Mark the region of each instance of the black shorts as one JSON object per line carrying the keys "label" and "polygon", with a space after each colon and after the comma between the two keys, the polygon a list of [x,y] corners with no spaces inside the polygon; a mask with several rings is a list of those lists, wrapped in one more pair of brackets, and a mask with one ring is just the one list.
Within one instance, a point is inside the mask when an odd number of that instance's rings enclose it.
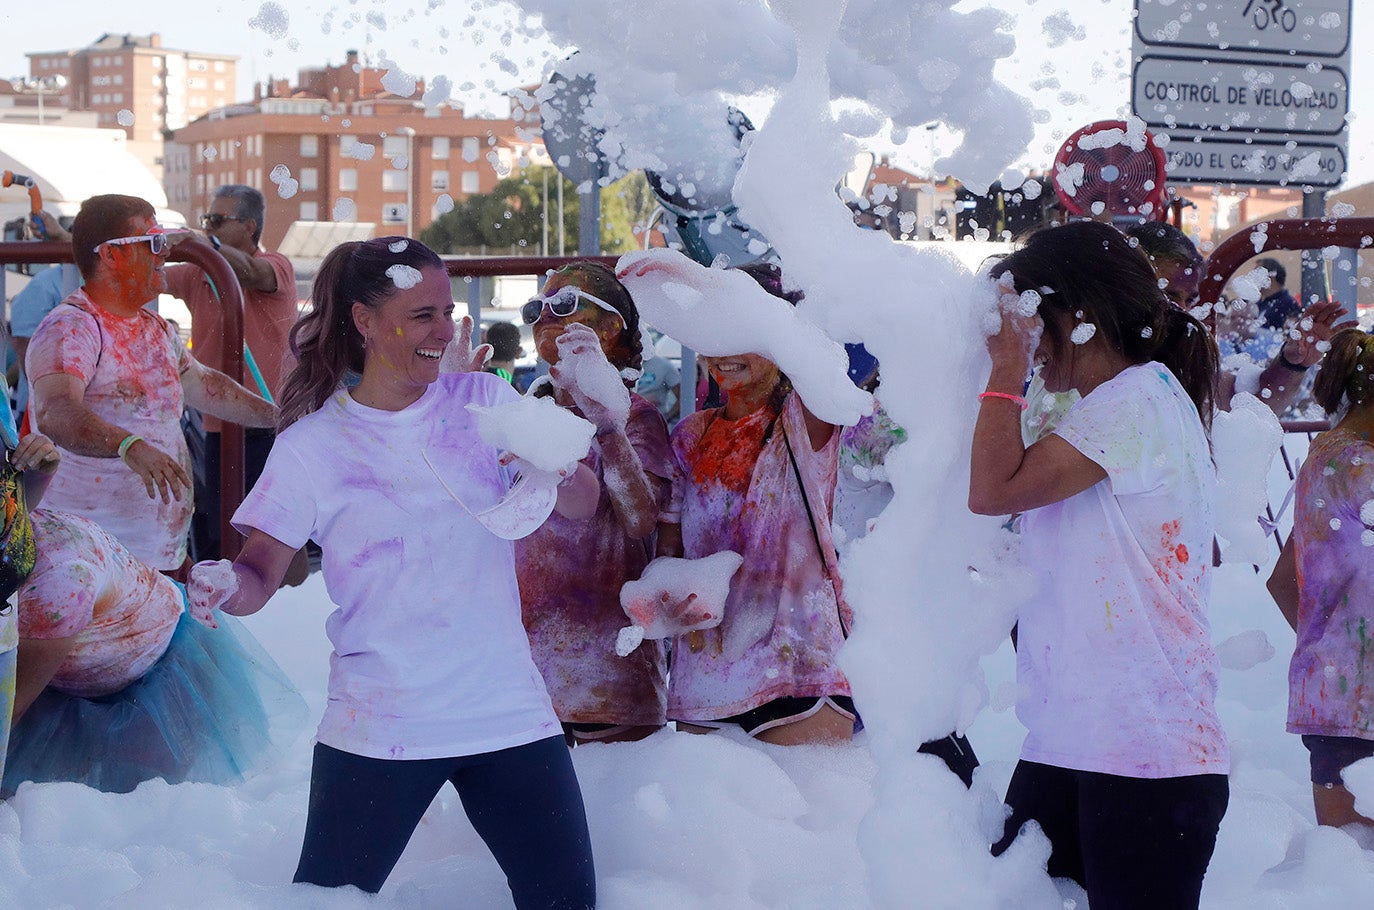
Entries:
{"label": "black shorts", "polygon": [[1343,769],[1356,762],[1374,755],[1374,741],[1352,737],[1313,735],[1304,735],[1300,738],[1310,754],[1311,780],[1313,784],[1329,788],[1344,786],[1341,774]]}

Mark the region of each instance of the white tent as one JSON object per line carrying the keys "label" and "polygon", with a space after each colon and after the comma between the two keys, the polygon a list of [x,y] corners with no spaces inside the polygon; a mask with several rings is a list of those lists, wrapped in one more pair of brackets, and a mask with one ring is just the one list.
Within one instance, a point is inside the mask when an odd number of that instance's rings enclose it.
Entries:
{"label": "white tent", "polygon": [[[83,200],[91,196],[108,193],[120,193],[144,198],[157,209],[159,222],[175,226],[187,226],[185,216],[169,209],[166,194],[158,181],[126,147],[126,136],[122,130],[15,124],[0,124],[0,168],[32,177],[40,190],[45,208],[57,214],[74,215]],[[19,217],[28,211],[29,199],[21,187],[0,191],[0,223]]]}

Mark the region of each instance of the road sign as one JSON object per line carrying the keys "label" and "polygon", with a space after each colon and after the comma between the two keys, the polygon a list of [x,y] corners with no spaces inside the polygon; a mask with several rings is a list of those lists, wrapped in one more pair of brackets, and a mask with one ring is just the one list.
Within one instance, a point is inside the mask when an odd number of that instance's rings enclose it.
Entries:
{"label": "road sign", "polygon": [[1349,106],[1347,73],[1335,66],[1310,67],[1305,64],[1258,60],[1201,60],[1178,56],[1144,56],[1137,64],[1133,79],[1133,109],[1151,127],[1333,136],[1344,133]]}
{"label": "road sign", "polygon": [[1307,185],[1328,188],[1338,186],[1347,167],[1344,148],[1335,144],[1289,142],[1281,139],[1275,143],[1202,137],[1196,141],[1175,135],[1164,149],[1168,180],[1185,183],[1231,183],[1247,185]]}
{"label": "road sign", "polygon": [[1344,56],[1349,49],[1351,0],[1138,0],[1135,24],[1136,40],[1149,47],[1211,49],[1263,54],[1297,55],[1306,58],[1334,58]]}
{"label": "road sign", "polygon": [[1135,115],[1169,138],[1167,171],[1171,181],[1330,187],[1342,182],[1346,159],[1352,0],[1135,0],[1134,67],[1132,75],[1132,108]]}

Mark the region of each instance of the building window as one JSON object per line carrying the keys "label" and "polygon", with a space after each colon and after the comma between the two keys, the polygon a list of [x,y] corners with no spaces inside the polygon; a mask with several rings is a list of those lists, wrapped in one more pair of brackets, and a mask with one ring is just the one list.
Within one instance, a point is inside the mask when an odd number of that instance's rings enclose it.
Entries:
{"label": "building window", "polygon": [[113,66],[122,66],[123,64],[122,56],[114,56],[110,61]]}
{"label": "building window", "polygon": [[198,196],[203,194],[205,191],[205,174],[197,174],[195,178],[195,191]]}
{"label": "building window", "polygon": [[437,171],[432,171],[431,180],[431,188],[435,191],[447,191],[449,187],[449,174],[447,170]]}
{"label": "building window", "polygon": [[45,58],[39,61],[39,65],[41,69],[49,69],[51,61]]}
{"label": "building window", "polygon": [[407,208],[405,204],[389,203],[383,206],[383,223],[392,224],[404,224],[407,220]]}
{"label": "building window", "polygon": [[226,66],[224,61],[215,61],[213,66],[215,72],[222,73],[226,71]]}
{"label": "building window", "polygon": [[214,82],[214,89],[221,92],[225,91],[226,87],[225,80],[223,79],[215,79]]}
{"label": "building window", "polygon": [[474,171],[465,171],[462,175],[461,191],[465,194],[471,194],[479,192],[480,186],[480,177],[478,172]]}
{"label": "building window", "polygon": [[355,147],[357,143],[357,135],[345,134],[340,136],[339,141],[339,152],[342,157],[351,158]]}
{"label": "building window", "polygon": [[407,185],[407,171],[394,170],[388,169],[383,172],[382,179],[382,189],[386,192],[402,192],[406,191]]}
{"label": "building window", "polygon": [[347,192],[356,191],[358,186],[357,175],[357,170],[353,168],[345,168],[339,170],[339,190]]}
{"label": "building window", "polygon": [[300,202],[299,213],[299,220],[306,221],[319,221],[319,210],[318,203],[313,201]]}
{"label": "building window", "polygon": [[302,135],[300,138],[300,156],[306,158],[312,158],[318,156],[318,137],[315,135]]}
{"label": "building window", "polygon": [[118,73],[113,76],[113,84],[118,85],[123,85],[123,75]]}
{"label": "building window", "polygon": [[385,157],[392,158],[399,156],[406,156],[408,147],[407,137],[403,136],[386,136],[383,141],[383,153]]}
{"label": "building window", "polygon": [[465,137],[462,142],[462,156],[464,161],[469,163],[477,161],[479,156],[480,150],[479,140],[475,137]]}
{"label": "building window", "polygon": [[314,167],[303,167],[300,171],[299,182],[301,191],[314,191],[318,189],[318,169]]}
{"label": "building window", "polygon": [[448,160],[450,153],[450,141],[448,137],[433,137],[431,147],[431,157],[435,160]]}
{"label": "building window", "polygon": [[113,103],[123,103],[124,99],[124,95],[121,91],[113,94]]}

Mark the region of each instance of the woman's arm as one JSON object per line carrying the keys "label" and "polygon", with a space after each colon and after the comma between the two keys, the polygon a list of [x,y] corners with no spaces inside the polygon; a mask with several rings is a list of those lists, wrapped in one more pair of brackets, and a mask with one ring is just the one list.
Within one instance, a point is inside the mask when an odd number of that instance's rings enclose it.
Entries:
{"label": "woman's arm", "polygon": [[252,529],[239,555],[232,564],[225,560],[198,563],[192,568],[188,585],[188,597],[194,610],[207,614],[217,606],[228,614],[242,616],[257,613],[278,589],[296,553],[296,549],[257,529]]}
{"label": "woman's arm", "polygon": [[47,686],[75,647],[78,636],[73,635],[64,638],[50,639],[20,638],[16,660],[16,673],[12,722],[17,723],[26,711]]}
{"label": "woman's arm", "polygon": [[656,556],[661,557],[667,556],[681,558],[684,552],[680,523],[659,522],[658,527],[656,551]]}
{"label": "woman's arm", "polygon": [[837,426],[829,423],[815,416],[798,397],[799,401],[802,405],[803,417],[813,451],[819,451],[829,442],[833,434],[840,430]]}
{"label": "woman's arm", "polygon": [[562,481],[557,488],[557,497],[554,508],[560,515],[573,520],[584,520],[591,517],[595,512],[600,495],[600,482],[593,471],[580,461],[572,474]]}
{"label": "woman's arm", "polygon": [[1010,310],[1002,312],[1002,328],[987,341],[994,365],[979,407],[970,460],[969,509],[982,515],[1007,515],[1061,501],[1092,486],[1106,477],[1106,471],[1056,434],[1050,434],[1026,449],[1022,438],[1020,417],[1024,377],[1029,373],[1032,353],[1039,341],[1041,325],[1039,317],[1026,317]]}
{"label": "woman's arm", "polygon": [[11,464],[23,474],[23,486],[26,506],[30,510],[37,508],[59,465],[60,453],[50,439],[40,433],[33,433],[20,440],[14,451],[9,455]]}
{"label": "woman's arm", "polygon": [[643,539],[656,529],[659,498],[655,485],[663,482],[650,477],[644,469],[639,457],[622,428],[614,427],[604,432],[598,432],[597,439],[601,446],[602,466],[607,491],[614,511],[627,536],[633,539]]}
{"label": "woman's arm", "polygon": [[1295,536],[1291,533],[1267,582],[1267,588],[1285,619],[1296,633],[1297,627],[1300,588],[1297,577],[1295,549]]}

